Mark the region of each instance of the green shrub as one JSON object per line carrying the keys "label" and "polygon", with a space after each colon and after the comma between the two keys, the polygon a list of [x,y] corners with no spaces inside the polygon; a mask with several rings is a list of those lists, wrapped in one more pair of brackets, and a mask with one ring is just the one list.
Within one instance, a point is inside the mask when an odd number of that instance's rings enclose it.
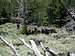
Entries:
{"label": "green shrub", "polygon": [[26,34],[27,32],[27,26],[22,26],[21,30],[20,31],[21,34]]}

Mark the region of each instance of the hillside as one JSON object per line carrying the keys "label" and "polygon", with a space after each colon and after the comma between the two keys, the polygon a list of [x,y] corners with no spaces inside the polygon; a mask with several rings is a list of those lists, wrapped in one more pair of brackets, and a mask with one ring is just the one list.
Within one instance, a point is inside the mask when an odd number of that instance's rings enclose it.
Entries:
{"label": "hillside", "polygon": [[[49,35],[41,34],[26,35],[20,34],[17,35],[17,32],[16,25],[11,23],[7,23],[3,25],[0,25],[0,36],[4,37],[4,39],[6,39],[8,41],[12,41],[16,48],[17,48],[17,52],[18,52],[20,56],[30,56],[28,55],[33,56],[34,56],[32,51],[30,49],[23,45],[23,44],[19,39],[19,38],[23,38],[26,42],[30,44],[29,41],[30,40],[34,40],[36,43],[38,47],[38,48],[41,52],[43,55],[43,51],[39,43],[39,41],[43,43],[45,47],[49,47],[50,49],[55,51],[56,52],[65,52],[63,53],[71,52],[75,53],[75,36],[73,32],[68,32],[64,29],[60,29],[56,28],[57,33],[49,33]],[[10,48],[0,40],[0,55],[3,56],[11,56],[12,52]]]}

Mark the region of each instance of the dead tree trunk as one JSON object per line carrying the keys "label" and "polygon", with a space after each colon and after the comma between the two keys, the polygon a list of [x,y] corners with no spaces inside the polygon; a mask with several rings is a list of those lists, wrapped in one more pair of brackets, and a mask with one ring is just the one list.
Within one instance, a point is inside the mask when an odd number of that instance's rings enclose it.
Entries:
{"label": "dead tree trunk", "polygon": [[12,50],[13,54],[14,52],[13,56],[18,56],[16,49],[13,45],[11,41],[10,43],[2,37],[0,35],[0,39],[6,44],[8,45],[6,46],[9,46]]}
{"label": "dead tree trunk", "polygon": [[35,54],[35,56],[42,56],[35,43],[32,39],[31,41],[30,39],[31,45],[27,44],[24,40],[25,39],[21,39],[20,37],[20,39],[24,44],[26,46],[32,50]]}
{"label": "dead tree trunk", "polygon": [[48,52],[53,56],[58,56],[58,53],[55,53],[52,49],[51,51],[48,47],[44,47],[42,43],[40,43],[42,48],[44,51],[44,56],[49,56],[48,53]]}

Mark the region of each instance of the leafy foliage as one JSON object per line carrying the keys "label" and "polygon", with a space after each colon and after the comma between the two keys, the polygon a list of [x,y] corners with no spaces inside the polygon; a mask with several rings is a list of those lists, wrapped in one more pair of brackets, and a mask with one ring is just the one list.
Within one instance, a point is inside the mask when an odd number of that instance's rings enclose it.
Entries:
{"label": "leafy foliage", "polygon": [[[25,1],[23,0],[24,1],[23,6],[24,6],[24,10],[23,8],[24,11],[23,12],[24,16],[23,16],[25,20],[24,19],[24,23],[26,20],[30,20],[38,24],[39,25],[44,25],[45,22],[47,25],[52,24],[54,24],[60,27],[63,25],[64,25],[65,22],[63,21],[66,20],[67,17],[66,12],[64,7],[65,7],[69,9],[69,8],[74,7],[75,3],[74,4],[75,1],[73,0],[37,0],[39,1],[35,0],[27,0],[27,3],[26,1],[25,3],[26,0]],[[11,19],[12,15],[14,18],[15,16],[19,11],[21,8],[18,7],[22,6],[16,1],[21,1],[22,0],[15,0],[15,1],[11,0],[0,0],[0,17],[2,17],[6,18]],[[26,10],[28,11],[25,11]]]}

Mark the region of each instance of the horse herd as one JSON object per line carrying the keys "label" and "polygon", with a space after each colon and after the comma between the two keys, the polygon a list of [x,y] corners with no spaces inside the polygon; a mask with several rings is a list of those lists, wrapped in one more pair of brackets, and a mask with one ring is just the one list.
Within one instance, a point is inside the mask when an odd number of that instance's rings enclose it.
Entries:
{"label": "horse herd", "polygon": [[33,26],[27,26],[27,32],[26,33],[27,35],[32,34],[39,33],[46,34],[53,33],[57,33],[55,29],[42,26],[41,27]]}

